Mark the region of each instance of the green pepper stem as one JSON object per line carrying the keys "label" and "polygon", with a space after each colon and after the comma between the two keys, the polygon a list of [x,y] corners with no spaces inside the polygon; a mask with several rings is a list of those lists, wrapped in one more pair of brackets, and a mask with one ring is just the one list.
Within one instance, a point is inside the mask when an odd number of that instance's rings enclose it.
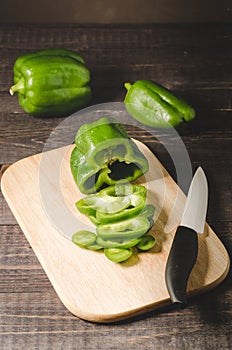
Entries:
{"label": "green pepper stem", "polygon": [[9,91],[11,95],[14,95],[15,92],[19,92],[23,94],[25,90],[24,82],[24,78],[21,78],[15,85],[11,86],[10,90]]}
{"label": "green pepper stem", "polygon": [[128,92],[130,88],[131,88],[132,84],[128,82],[126,82],[125,84],[124,82],[124,87],[125,87]]}

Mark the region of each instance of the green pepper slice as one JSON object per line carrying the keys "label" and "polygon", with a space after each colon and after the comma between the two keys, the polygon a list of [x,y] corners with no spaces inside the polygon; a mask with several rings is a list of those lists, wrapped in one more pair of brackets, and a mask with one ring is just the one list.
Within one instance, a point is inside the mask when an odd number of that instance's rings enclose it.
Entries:
{"label": "green pepper slice", "polygon": [[152,227],[154,223],[153,216],[154,218],[155,208],[153,205],[149,204],[147,204],[141,212],[140,216],[141,215],[142,215],[146,217],[149,221],[150,223],[150,227]]}
{"label": "green pepper slice", "polygon": [[130,218],[134,217],[140,213],[144,207],[145,203],[145,198],[140,195],[136,194],[138,195],[133,195],[134,202],[131,201],[131,206],[122,210],[122,211],[112,214],[102,213],[97,211],[96,214],[95,218],[97,223],[100,224],[104,224],[122,221]]}
{"label": "green pepper slice", "polygon": [[72,242],[77,245],[81,247],[81,248],[85,248],[91,250],[99,250],[103,249],[103,246],[99,245],[96,241],[96,235],[92,232],[86,230],[82,230],[73,234],[72,238]]}
{"label": "green pepper slice", "polygon": [[108,259],[114,262],[119,263],[128,260],[131,256],[132,255],[132,251],[128,249],[116,248],[105,248],[104,251],[105,254]]}
{"label": "green pepper slice", "polygon": [[133,185],[114,185],[102,190],[96,194],[90,195],[76,202],[76,206],[79,211],[84,214],[88,216],[95,225],[108,223],[112,222],[121,221],[137,215],[145,208],[146,196],[146,188],[141,185]]}
{"label": "green pepper slice", "polygon": [[79,189],[83,193],[90,194],[99,191],[103,186],[116,184],[119,180],[124,179],[130,182],[135,180],[148,171],[148,162],[137,146],[128,136],[122,125],[118,123],[115,119],[107,117],[103,117],[92,123],[82,125],[77,132],[75,140],[76,147],[73,149],[70,160],[70,165],[73,177]]}
{"label": "green pepper slice", "polygon": [[84,230],[82,230],[73,234],[72,239],[73,243],[82,247],[86,247],[90,246],[95,243],[96,239],[96,235],[92,232]]}
{"label": "green pepper slice", "polygon": [[118,239],[131,239],[138,238],[142,236],[148,231],[150,227],[150,223],[148,219],[146,217],[142,216],[136,216],[136,217],[122,221],[114,223],[106,224],[97,226],[96,231],[98,236],[105,240]]}
{"label": "green pepper slice", "polygon": [[130,196],[120,197],[114,197],[107,195],[91,195],[87,197],[82,199],[76,203],[77,208],[81,211],[83,212],[83,207],[86,208],[91,208],[101,213],[112,214],[114,214],[128,207],[129,206],[131,201]]}
{"label": "green pepper slice", "polygon": [[95,251],[102,250],[103,248],[103,247],[95,243],[95,244],[90,245],[85,247],[87,249]]}
{"label": "green pepper slice", "polygon": [[137,248],[143,251],[145,251],[149,250],[154,247],[154,246],[156,242],[155,238],[154,237],[150,235],[146,235],[146,236],[141,237],[140,241],[137,245]]}
{"label": "green pepper slice", "polygon": [[90,72],[86,66],[83,58],[79,55],[72,51],[64,49],[47,49],[21,56],[16,61],[14,67],[14,84],[10,89],[11,96],[17,91],[20,106],[28,113],[37,116],[49,117],[56,116],[65,116],[74,112],[89,102],[91,98],[91,90],[89,86],[90,76]]}
{"label": "green pepper slice", "polygon": [[130,115],[141,123],[148,126],[162,128],[176,126],[183,121],[191,121],[195,116],[195,110],[186,102],[182,99],[177,97],[165,88],[148,80],[137,80],[134,84],[126,83],[124,84],[127,92],[124,102],[128,112]]}
{"label": "green pepper slice", "polygon": [[98,236],[96,242],[101,246],[105,248],[121,248],[126,249],[131,248],[139,244],[140,242],[140,238],[131,239],[121,240],[105,240]]}

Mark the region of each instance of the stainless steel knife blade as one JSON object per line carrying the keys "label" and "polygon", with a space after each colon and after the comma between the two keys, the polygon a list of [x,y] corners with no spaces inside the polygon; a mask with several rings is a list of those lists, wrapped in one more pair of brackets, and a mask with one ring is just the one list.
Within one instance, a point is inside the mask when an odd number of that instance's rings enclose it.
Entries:
{"label": "stainless steel knife blade", "polygon": [[182,218],[180,225],[183,226],[188,227],[192,229],[198,233],[203,233],[205,224],[206,216],[208,201],[208,186],[206,177],[203,170],[200,166],[195,173],[190,185],[188,193]]}
{"label": "stainless steel knife blade", "polygon": [[191,182],[183,213],[181,222],[176,231],[169,254],[166,266],[165,277],[166,284],[172,303],[184,308],[187,304],[187,296],[186,289],[189,276],[197,258],[198,252],[198,238],[197,233],[203,233],[205,224],[208,199],[208,187],[206,177],[201,167],[199,167],[196,172]]}

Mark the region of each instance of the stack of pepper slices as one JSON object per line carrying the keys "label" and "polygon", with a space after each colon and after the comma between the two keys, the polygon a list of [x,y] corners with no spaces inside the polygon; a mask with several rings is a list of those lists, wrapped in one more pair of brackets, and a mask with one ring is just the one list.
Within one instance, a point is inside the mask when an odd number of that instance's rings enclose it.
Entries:
{"label": "stack of pepper slices", "polygon": [[104,117],[90,124],[85,124],[81,126],[76,135],[75,142],[75,147],[72,152],[70,162],[71,170],[75,181],[80,191],[88,195],[77,202],[76,206],[80,213],[87,215],[93,224],[96,225],[96,234],[89,231],[79,231],[74,234],[72,238],[73,242],[81,247],[93,250],[99,250],[103,249],[107,258],[115,262],[121,262],[130,258],[133,253],[137,250],[145,251],[150,249],[155,245],[155,240],[148,232],[153,224],[154,206],[146,203],[147,192],[144,186],[137,184],[130,184],[148,171],[148,162],[135,143],[128,136],[124,128],[113,118]]}

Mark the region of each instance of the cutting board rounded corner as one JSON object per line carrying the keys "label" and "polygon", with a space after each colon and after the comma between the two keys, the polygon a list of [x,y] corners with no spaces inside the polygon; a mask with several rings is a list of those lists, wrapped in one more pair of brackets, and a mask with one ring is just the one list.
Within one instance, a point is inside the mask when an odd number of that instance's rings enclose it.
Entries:
{"label": "cutting board rounded corner", "polygon": [[118,322],[126,320],[131,320],[136,317],[140,316],[141,317],[145,317],[145,315],[150,313],[160,308],[163,308],[171,304],[170,298],[163,299],[164,300],[147,305],[132,309],[129,309],[125,311],[113,313],[105,313],[104,311],[95,313],[90,310],[80,310],[73,305],[62,301],[63,305],[75,316],[86,321],[97,323],[111,323]]}

